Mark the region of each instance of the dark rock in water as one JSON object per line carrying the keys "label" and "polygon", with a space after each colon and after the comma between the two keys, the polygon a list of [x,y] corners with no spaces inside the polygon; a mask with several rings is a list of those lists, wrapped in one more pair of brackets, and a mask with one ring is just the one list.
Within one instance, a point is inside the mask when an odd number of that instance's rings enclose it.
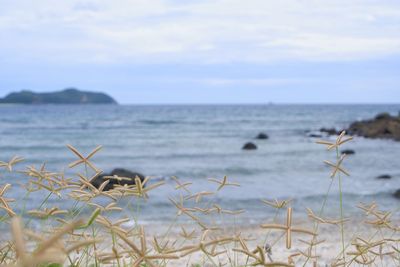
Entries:
{"label": "dark rock in water", "polygon": [[[110,181],[106,186],[104,189],[106,191],[110,190],[114,188],[114,185],[134,185],[135,183],[135,178],[138,176],[143,183],[144,177],[142,174],[134,172],[121,168],[115,168],[111,173],[107,174],[102,174],[95,178],[91,183],[97,188],[106,180],[110,180]],[[120,181],[116,179],[109,179],[103,178],[107,176],[115,176],[127,178],[131,178],[131,180],[122,180]]]}
{"label": "dark rock in water", "polygon": [[339,135],[341,132],[342,131],[338,131],[334,128],[321,128],[320,131],[321,132],[327,133],[329,135]]}
{"label": "dark rock in water", "polygon": [[345,149],[347,150],[342,150],[341,153],[342,154],[350,155],[355,154],[355,151],[350,149]]}
{"label": "dark rock in water", "polygon": [[309,135],[308,133],[308,137],[315,138],[320,138],[323,136],[319,134],[310,133]]}
{"label": "dark rock in water", "polygon": [[397,189],[393,195],[394,197],[400,199],[400,189],[398,189],[398,191]]}
{"label": "dark rock in water", "polygon": [[256,137],[256,139],[263,139],[264,140],[269,138],[267,134],[265,133],[261,133],[263,132],[259,133]]}
{"label": "dark rock in water", "polygon": [[391,176],[387,174],[383,174],[385,175],[381,175],[375,178],[379,179],[391,179]]}
{"label": "dark rock in water", "polygon": [[383,113],[377,115],[374,119],[368,120],[359,121],[352,123],[349,127],[347,131],[349,134],[354,135],[362,136],[368,138],[380,138],[393,139],[400,142],[400,116],[392,116],[387,113]]}
{"label": "dark rock in water", "polygon": [[388,119],[392,118],[391,117],[391,116],[390,114],[385,112],[386,113],[381,113],[377,115],[376,114],[375,120]]}
{"label": "dark rock in water", "polygon": [[257,149],[257,146],[253,143],[249,142],[245,144],[242,148],[244,150],[253,150]]}

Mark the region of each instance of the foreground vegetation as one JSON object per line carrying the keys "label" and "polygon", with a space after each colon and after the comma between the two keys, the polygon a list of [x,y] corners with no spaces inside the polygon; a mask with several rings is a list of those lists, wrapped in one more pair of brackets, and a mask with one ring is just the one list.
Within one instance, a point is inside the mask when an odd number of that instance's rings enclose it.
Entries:
{"label": "foreground vegetation", "polygon": [[[101,147],[97,147],[86,157],[72,146],[67,146],[78,159],[68,166],[78,171],[75,177],[68,177],[62,173],[49,172],[44,164],[39,168],[31,166],[18,170],[23,158],[15,157],[8,162],[0,162],[0,166],[7,172],[16,172],[29,178],[25,184],[1,184],[0,191],[0,222],[11,229],[11,234],[4,233],[0,238],[0,264],[6,266],[99,266],[103,265],[122,266],[322,266],[326,264],[332,266],[400,266],[399,227],[391,221],[392,212],[380,210],[375,203],[355,203],[365,214],[363,219],[344,218],[342,188],[342,179],[350,173],[342,167],[346,156],[339,153],[339,147],[352,139],[342,132],[334,142],[318,141],[336,156],[337,162],[324,161],[332,170],[330,177],[331,181],[319,211],[307,210],[308,221],[304,225],[294,222],[290,200],[261,200],[260,203],[276,211],[276,215],[257,227],[258,236],[251,238],[243,233],[244,227],[232,227],[226,221],[234,221],[237,216],[245,216],[242,210],[232,210],[217,205],[213,199],[218,192],[228,187],[236,187],[240,193],[240,185],[227,179],[209,179],[208,182],[215,184],[215,192],[192,192],[190,183],[173,178],[178,197],[172,197],[167,200],[176,208],[176,219],[159,229],[145,229],[145,225],[140,224],[140,207],[149,197],[149,192],[163,186],[163,182],[154,183],[148,178],[142,180],[136,177],[134,185],[123,185],[127,177],[111,176],[96,189],[90,182],[102,173],[92,161],[93,156],[100,151]],[[340,204],[338,208],[339,218],[329,219],[324,217],[328,196],[333,186],[338,186]],[[330,254],[332,258],[322,261],[320,255],[322,244],[327,241],[320,238],[326,225],[333,226],[331,236],[338,237]],[[345,225],[351,223],[361,224],[370,229],[367,236],[347,231]],[[39,206],[31,211],[25,207],[30,195],[39,192],[43,199]],[[62,210],[49,200],[54,196],[69,204],[70,209]],[[20,186],[26,194],[20,199],[11,199],[12,191]],[[103,190],[112,178],[121,182],[110,191]],[[40,227],[32,228],[32,221],[40,221]],[[125,210],[131,211],[129,217],[120,217]],[[184,217],[188,220],[180,224],[178,217]],[[107,200],[105,205],[99,204],[98,199]],[[281,220],[280,214],[286,215],[285,222]],[[273,251],[282,251],[277,255],[272,256]]]}

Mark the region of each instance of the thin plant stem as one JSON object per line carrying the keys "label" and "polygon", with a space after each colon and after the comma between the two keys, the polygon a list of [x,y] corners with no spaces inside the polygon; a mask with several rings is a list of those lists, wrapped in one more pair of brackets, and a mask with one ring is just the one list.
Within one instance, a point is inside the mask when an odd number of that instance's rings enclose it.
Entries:
{"label": "thin plant stem", "polygon": [[[340,172],[338,173],[339,187],[339,191],[340,209],[340,216],[341,221],[340,223],[341,233],[342,251],[343,261],[345,264],[345,248],[344,231],[344,227],[343,204],[343,200],[342,185],[342,181]],[[339,150],[337,146],[336,149],[336,156],[339,161],[340,156],[339,155]]]}

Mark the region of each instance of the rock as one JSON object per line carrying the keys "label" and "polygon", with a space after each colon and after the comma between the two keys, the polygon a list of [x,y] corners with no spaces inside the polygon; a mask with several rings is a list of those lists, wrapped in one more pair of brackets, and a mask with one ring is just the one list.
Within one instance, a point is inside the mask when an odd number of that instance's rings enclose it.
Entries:
{"label": "rock", "polygon": [[253,143],[249,142],[245,144],[242,148],[244,150],[253,150],[257,149],[257,146]]}
{"label": "rock", "polygon": [[400,199],[400,189],[399,189],[394,192],[396,193],[393,193],[393,196],[396,198]]}
{"label": "rock", "polygon": [[115,175],[119,177],[131,178],[131,180],[125,180],[119,181],[115,179],[109,179],[110,181],[103,190],[107,191],[113,189],[115,185],[119,184],[120,185],[126,185],[124,184],[130,185],[134,185],[135,183],[135,177],[138,176],[143,183],[144,177],[142,174],[136,172],[132,172],[128,170],[121,168],[115,168],[111,173],[107,174],[102,174],[95,178],[91,183],[97,188],[106,180],[108,180],[103,177],[109,176],[113,176]]}
{"label": "rock", "polygon": [[380,138],[393,139],[400,142],[400,117],[396,116],[392,116],[387,113],[382,113],[377,115],[374,119],[368,120],[358,121],[351,124],[348,129],[347,132],[352,135],[356,135],[368,138]]}
{"label": "rock", "polygon": [[381,175],[375,178],[379,179],[391,179],[391,176],[387,174],[383,174],[385,175]]}
{"label": "rock", "polygon": [[346,150],[342,150],[341,153],[342,154],[350,155],[355,154],[355,151],[350,149],[344,149]]}
{"label": "rock", "polygon": [[338,135],[342,132],[340,131],[338,131],[334,128],[322,128],[318,131],[325,133],[327,133],[329,135]]}
{"label": "rock", "polygon": [[256,139],[263,139],[264,140],[269,138],[267,134],[262,132],[260,133],[256,136]]}
{"label": "rock", "polygon": [[377,115],[376,114],[375,120],[388,119],[392,118],[391,117],[391,116],[390,114],[385,112],[386,113],[381,113]]}
{"label": "rock", "polygon": [[308,137],[315,138],[322,138],[322,135],[321,134],[317,134],[312,133],[308,134]]}

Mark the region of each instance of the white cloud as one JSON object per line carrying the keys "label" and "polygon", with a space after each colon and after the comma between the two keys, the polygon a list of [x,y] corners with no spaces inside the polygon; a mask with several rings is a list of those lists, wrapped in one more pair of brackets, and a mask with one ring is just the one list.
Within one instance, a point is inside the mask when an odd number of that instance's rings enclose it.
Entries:
{"label": "white cloud", "polygon": [[252,79],[246,78],[229,79],[227,78],[207,78],[209,79],[196,80],[196,82],[204,83],[209,86],[229,86],[233,85],[246,86],[260,86],[264,87],[273,86],[285,85],[296,84],[300,84],[311,82],[304,79],[298,79],[288,78],[284,79],[274,78],[257,78],[259,79],[251,78]]}
{"label": "white cloud", "polygon": [[40,2],[24,1],[0,1],[0,36],[2,41],[0,45],[0,61],[37,60],[72,63],[81,62],[186,62],[202,63],[225,62],[274,62],[284,60],[316,60],[320,61],[374,58],[400,54],[400,2],[375,0],[343,1],[326,1],[306,0],[300,1],[236,0],[192,1],[188,2],[155,0],[83,1],[55,1],[45,0]]}

